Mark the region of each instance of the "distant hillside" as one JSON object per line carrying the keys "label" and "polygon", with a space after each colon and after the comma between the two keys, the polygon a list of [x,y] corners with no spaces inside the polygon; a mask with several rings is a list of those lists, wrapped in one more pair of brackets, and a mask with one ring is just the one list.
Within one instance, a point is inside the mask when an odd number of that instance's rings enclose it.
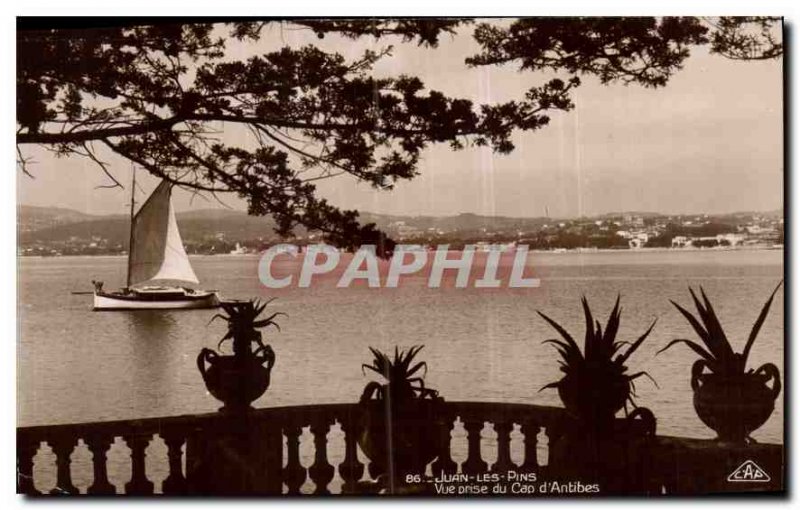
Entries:
{"label": "distant hillside", "polygon": [[[129,221],[126,215],[95,216],[68,209],[44,207],[20,206],[18,210],[18,230],[20,243],[53,242],[67,241],[72,238],[89,239],[96,237],[106,239],[110,245],[127,245],[129,233]],[[392,235],[400,225],[420,231],[431,229],[446,232],[458,232],[466,236],[488,232],[506,232],[539,230],[543,224],[551,224],[570,220],[554,218],[521,218],[497,216],[484,216],[468,213],[445,217],[384,215],[367,212],[362,212],[359,219],[363,223],[374,222],[377,226]],[[269,217],[253,217],[242,211],[212,209],[178,212],[177,219],[183,239],[188,242],[201,242],[214,238],[223,238],[230,243],[260,239],[267,240],[278,239],[274,232],[275,222]],[[736,213],[708,216],[721,223],[737,223],[741,217],[753,214],[782,217],[782,210],[759,213]],[[648,212],[618,212],[583,219],[579,221],[599,219],[621,218],[626,216],[650,218],[664,215]],[[301,235],[305,232],[298,229],[297,234]]]}
{"label": "distant hillside", "polygon": [[237,211],[202,210],[176,214],[176,216],[182,236],[187,240],[194,241],[199,241],[220,235],[232,242],[256,239],[260,238],[267,239],[278,238],[274,231],[275,223],[271,217],[263,217],[249,216],[245,212]]}
{"label": "distant hillside", "polygon": [[363,211],[360,216],[362,223],[374,222],[379,227],[385,229],[393,223],[401,221],[407,226],[422,229],[434,228],[438,230],[448,231],[475,232],[481,231],[508,230],[518,229],[522,230],[539,227],[543,224],[559,221],[551,218],[521,218],[498,216],[485,216],[469,213],[463,213],[458,215],[438,217],[432,216],[396,216],[380,215]]}
{"label": "distant hillside", "polygon": [[[64,241],[72,238],[89,239],[96,236],[106,239],[112,244],[127,243],[129,223],[128,217],[124,215],[95,216],[64,209],[21,206],[18,218],[18,228],[21,242]],[[186,241],[199,241],[220,235],[231,242],[261,238],[267,239],[275,237],[274,231],[275,223],[270,217],[256,217],[247,215],[244,211],[206,209],[178,213],[176,217],[183,237]],[[446,231],[473,232],[533,228],[555,220],[544,218],[517,218],[497,216],[492,217],[466,213],[447,217],[383,215],[363,211],[360,216],[361,223],[374,222],[379,228],[389,229],[400,221],[407,226],[423,230],[430,228]]]}
{"label": "distant hillside", "polygon": [[[78,213],[74,216],[64,215],[59,216],[57,210],[49,208],[27,208],[35,210],[32,216],[28,210],[24,217],[18,217],[19,243],[65,241],[71,238],[88,239],[95,237],[106,239],[111,244],[127,244],[129,234],[129,218],[124,215],[95,216]],[[254,217],[240,211],[214,210],[199,210],[179,213],[176,216],[182,236],[186,241],[200,241],[220,235],[232,242],[243,240],[276,237],[274,233],[275,222],[270,217]]]}
{"label": "distant hillside", "polygon": [[45,229],[61,225],[89,220],[94,217],[90,215],[69,209],[52,207],[43,207],[20,205],[17,211],[17,224],[19,232],[25,232]]}
{"label": "distant hillside", "polygon": [[596,216],[596,218],[602,219],[609,218],[621,218],[627,216],[638,216],[644,218],[651,218],[663,216],[665,215],[660,213],[654,212],[632,211],[625,211],[623,212],[615,212],[607,213]]}

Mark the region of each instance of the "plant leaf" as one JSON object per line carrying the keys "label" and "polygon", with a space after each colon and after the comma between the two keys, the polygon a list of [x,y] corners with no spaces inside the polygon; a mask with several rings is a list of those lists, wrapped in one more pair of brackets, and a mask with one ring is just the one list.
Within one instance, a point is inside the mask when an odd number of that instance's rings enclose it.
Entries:
{"label": "plant leaf", "polygon": [[425,370],[425,375],[427,372],[427,366],[426,362],[423,361],[418,363],[411,368],[407,373],[409,376],[417,372],[420,368],[424,368]]}
{"label": "plant leaf", "polygon": [[584,361],[584,359],[576,346],[572,346],[563,341],[553,339],[543,341],[543,344],[550,343],[554,344],[564,360],[569,365],[580,366]]}
{"label": "plant leaf", "polygon": [[619,364],[623,364],[635,350],[639,347],[652,331],[657,322],[657,319],[655,319],[648,329],[632,344],[628,350],[621,354],[617,357],[617,361]]}
{"label": "plant leaf", "polygon": [[581,299],[581,302],[585,318],[585,327],[584,352],[585,359],[590,359],[592,356],[594,345],[593,336],[594,338],[594,319],[585,294]]}
{"label": "plant leaf", "polygon": [[555,388],[556,388],[559,386],[560,382],[553,382],[544,386],[537,391],[540,392],[546,389]]}
{"label": "plant leaf", "polygon": [[658,388],[660,388],[656,381],[650,375],[650,374],[645,371],[641,371],[634,374],[629,375],[628,378],[631,382],[636,379],[642,376],[645,376],[652,381],[654,385]]}
{"label": "plant leaf", "polygon": [[764,305],[756,321],[753,326],[742,354],[742,370],[744,370],[751,348],[767,316],[774,297],[780,287],[783,283],[782,279],[773,291],[769,298]]}
{"label": "plant leaf", "polygon": [[578,352],[580,352],[580,349],[570,334],[560,325],[552,319],[540,311],[536,312],[544,319],[566,340],[568,344]]}
{"label": "plant leaf", "polygon": [[670,300],[670,301],[679,311],[683,315],[693,328],[702,341],[703,341],[714,354],[718,354],[713,350],[713,345],[709,345],[708,338],[709,334],[704,328],[690,312],[682,307],[674,301]]}
{"label": "plant leaf", "polygon": [[602,340],[603,358],[609,359],[612,357],[614,350],[614,341],[618,333],[621,317],[620,301],[621,297],[619,293],[618,295],[615,304],[609,316],[604,334],[603,335]]}
{"label": "plant leaf", "polygon": [[663,348],[659,350],[656,354],[657,355],[665,351],[674,345],[681,343],[685,344],[702,357],[711,363],[716,364],[717,362],[716,358],[710,353],[704,349],[698,344],[692,341],[685,339],[675,339],[670,342]]}
{"label": "plant leaf", "polygon": [[[733,360],[734,352],[724,332],[720,322],[702,286],[700,286],[700,291],[705,305],[705,309],[703,313],[703,319],[706,325],[706,329],[709,334],[709,340],[714,341],[721,353],[723,353],[722,358],[727,362]],[[696,304],[698,303],[696,296],[690,289]]]}

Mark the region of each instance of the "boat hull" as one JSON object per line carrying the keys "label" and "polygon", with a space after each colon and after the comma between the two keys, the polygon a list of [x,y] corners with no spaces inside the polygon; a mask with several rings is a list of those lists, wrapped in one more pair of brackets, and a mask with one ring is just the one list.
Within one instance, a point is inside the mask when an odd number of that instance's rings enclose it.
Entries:
{"label": "boat hull", "polygon": [[98,311],[131,310],[165,310],[215,308],[219,306],[219,296],[214,292],[199,291],[187,292],[182,289],[177,289],[171,292],[160,291],[156,292],[145,292],[139,291],[127,292],[94,292],[93,310]]}

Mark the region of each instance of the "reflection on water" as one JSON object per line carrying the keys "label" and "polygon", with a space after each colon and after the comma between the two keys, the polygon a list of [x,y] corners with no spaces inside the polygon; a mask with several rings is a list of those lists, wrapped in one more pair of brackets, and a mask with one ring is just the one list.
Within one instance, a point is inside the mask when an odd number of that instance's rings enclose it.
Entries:
{"label": "reflection on water", "polygon": [[[559,405],[556,391],[537,391],[559,377],[556,353],[540,343],[554,334],[535,312],[540,309],[581,337],[584,330],[579,298],[585,293],[597,315],[605,318],[621,292],[623,312],[619,340],[633,340],[656,318],[660,319],[653,333],[629,361],[632,371],[647,370],[658,382],[660,389],[643,379],[637,386],[637,404],[649,407],[657,414],[659,433],[708,438],[711,434],[694,413],[688,375],[695,355],[687,349],[675,348],[656,357],[656,351],[674,338],[694,334],[668,301],[691,305],[687,285],[704,285],[735,348],[740,351],[764,301],[783,275],[782,251],[732,251],[728,252],[638,252],[579,254],[531,254],[531,260],[542,285],[539,289],[429,289],[424,280],[411,278],[397,289],[336,288],[334,283],[307,288],[265,289],[257,279],[258,257],[196,257],[192,262],[205,287],[220,289],[227,297],[278,297],[269,308],[289,314],[279,318],[281,332],[271,328],[263,333],[278,355],[269,391],[254,405],[267,406],[357,401],[367,379],[358,368],[370,359],[368,345],[385,350],[425,343],[422,355],[430,368],[425,382],[449,400],[503,401]],[[110,286],[124,278],[125,258],[63,258],[20,260],[18,379],[18,423],[28,425],[213,412],[220,405],[208,395],[194,361],[201,347],[215,347],[226,327],[220,320],[209,324],[213,310],[118,312],[91,312],[89,296],[72,296],[69,291],[85,289],[92,278],[104,279]],[[772,361],[783,370],[783,294],[780,290],[749,360],[753,367]],[[754,435],[758,441],[782,441],[782,394],[768,423]]]}
{"label": "reflection on water", "polygon": [[155,402],[159,407],[164,404],[158,402],[162,399],[170,397],[171,393],[164,390],[169,388],[169,363],[170,353],[177,332],[175,312],[150,310],[123,313],[128,323],[128,339],[132,339],[132,384],[136,394],[142,396],[136,399],[136,403],[149,406],[148,402]]}

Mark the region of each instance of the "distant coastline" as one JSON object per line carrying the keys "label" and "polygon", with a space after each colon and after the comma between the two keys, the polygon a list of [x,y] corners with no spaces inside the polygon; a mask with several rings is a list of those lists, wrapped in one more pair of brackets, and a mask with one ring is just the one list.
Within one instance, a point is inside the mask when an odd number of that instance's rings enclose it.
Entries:
{"label": "distant coastline", "polygon": [[[709,253],[755,251],[784,251],[784,245],[773,245],[771,246],[750,246],[698,248],[694,247],[673,248],[667,247],[617,248],[582,248],[560,249],[530,249],[529,254],[551,254],[555,255],[586,254],[600,253],[604,254],[613,253],[625,254],[638,253]],[[18,254],[17,259],[52,259],[105,258],[117,258],[124,259],[128,257],[126,253],[119,254],[80,254],[58,255],[30,255]],[[249,253],[190,254],[190,257],[216,258],[255,257],[261,256],[262,252],[251,252]],[[463,251],[462,249],[451,249],[450,251],[458,252]]]}
{"label": "distant coastline", "polygon": [[[544,217],[532,218],[514,218],[465,214],[443,217],[409,216],[404,217],[361,213],[361,223],[373,223],[395,242],[431,247],[447,244],[455,251],[467,245],[476,245],[480,251],[491,245],[527,245],[531,251],[577,251],[682,248],[712,248],[769,247],[783,244],[784,222],[782,211],[713,215],[664,215],[632,212],[566,219]],[[129,219],[123,215],[100,217],[84,215],[75,211],[21,206],[17,217],[18,253],[25,256],[124,255],[128,248]],[[259,253],[276,244],[287,242],[301,246],[319,243],[320,234],[297,228],[288,239],[275,234],[276,223],[269,217],[254,217],[238,211],[204,210],[178,214],[177,220],[185,250],[191,255],[206,255]]]}

